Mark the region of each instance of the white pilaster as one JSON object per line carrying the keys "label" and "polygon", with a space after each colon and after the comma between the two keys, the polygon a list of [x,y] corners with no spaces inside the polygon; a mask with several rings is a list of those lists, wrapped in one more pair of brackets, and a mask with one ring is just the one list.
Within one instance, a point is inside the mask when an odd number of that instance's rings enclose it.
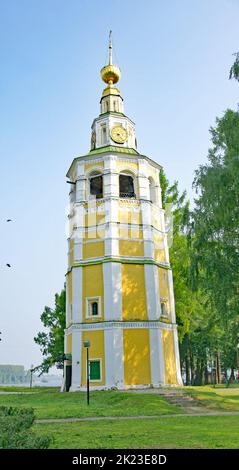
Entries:
{"label": "white pilaster", "polygon": [[106,220],[105,239],[105,256],[119,256],[119,251],[118,228],[118,200],[110,199],[105,202],[105,215]]}
{"label": "white pilaster", "polygon": [[66,275],[66,326],[67,328],[70,322],[70,317],[69,300],[69,290],[68,275]]}
{"label": "white pilaster", "polygon": [[150,329],[150,354],[151,376],[151,384],[156,387],[164,385],[165,381],[165,376],[164,359],[162,339],[162,331],[159,329]]}
{"label": "white pilaster", "polygon": [[171,319],[172,323],[176,323],[175,305],[174,296],[173,283],[173,279],[172,270],[168,269],[168,279],[169,295],[170,305]]}
{"label": "white pilaster", "polygon": [[86,181],[84,173],[84,163],[80,162],[78,162],[77,167],[77,172],[76,191],[76,202],[80,202],[85,200],[85,181]]}
{"label": "white pilaster", "polygon": [[105,363],[106,385],[107,388],[115,387],[119,389],[124,389],[124,376],[123,353],[123,330],[120,328],[112,328],[114,329],[105,330],[104,334],[105,354]]}
{"label": "white pilaster", "polygon": [[104,321],[122,321],[122,283],[121,268],[121,264],[116,262],[108,262],[103,264],[104,288]]}
{"label": "white pilaster", "polygon": [[119,193],[119,177],[117,171],[117,157],[112,155],[104,158],[104,196],[105,198],[110,197],[118,197]]}
{"label": "white pilaster", "polygon": [[154,247],[152,230],[151,225],[151,219],[152,221],[151,212],[151,206],[149,202],[147,202],[141,201],[141,209],[142,217],[143,229],[144,251],[144,256],[148,258],[154,258]]}
{"label": "white pilaster", "polygon": [[145,283],[147,303],[147,308],[148,320],[159,320],[160,316],[160,299],[157,266],[149,264],[144,264],[145,279]]}
{"label": "white pilaster", "polygon": [[174,343],[175,357],[176,369],[177,385],[183,385],[183,383],[181,375],[180,359],[179,354],[178,335],[177,329],[176,326],[173,333],[174,339]]}
{"label": "white pilaster", "polygon": [[82,362],[81,364],[82,359],[81,355],[82,349],[82,334],[81,330],[73,329],[72,332],[72,379],[70,391],[75,391],[80,390],[81,384],[81,378]]}
{"label": "white pilaster", "polygon": [[72,270],[72,289],[73,295],[72,314],[72,323],[78,323],[82,322],[82,267],[74,267]]}
{"label": "white pilaster", "polygon": [[143,159],[138,159],[138,184],[139,198],[142,199],[148,200],[150,199],[149,190],[149,180],[147,177],[147,165],[145,160]]}

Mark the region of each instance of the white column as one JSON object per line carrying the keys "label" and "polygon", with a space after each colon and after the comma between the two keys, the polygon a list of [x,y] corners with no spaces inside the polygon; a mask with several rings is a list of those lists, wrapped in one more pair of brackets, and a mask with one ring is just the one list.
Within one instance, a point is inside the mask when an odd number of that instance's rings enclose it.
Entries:
{"label": "white column", "polygon": [[145,279],[145,283],[147,303],[147,310],[148,320],[159,320],[161,311],[160,306],[160,299],[157,266],[149,264],[145,264],[144,267]]}
{"label": "white column", "polygon": [[122,321],[122,284],[121,267],[121,263],[113,262],[103,263],[104,289],[104,321]]}
{"label": "white column", "polygon": [[76,191],[76,202],[80,202],[85,200],[85,183],[86,179],[84,173],[84,163],[82,162],[78,162],[77,167],[77,172]]}
{"label": "white column", "polygon": [[67,328],[70,322],[70,318],[69,301],[69,288],[68,275],[66,275],[66,326]]}
{"label": "white column", "polygon": [[153,329],[153,328],[149,330],[150,332],[150,354],[151,376],[151,382],[153,386],[157,387],[165,384],[165,373],[164,358],[162,338],[162,333],[161,329]]}
{"label": "white column", "polygon": [[106,385],[107,388],[116,387],[119,389],[124,389],[124,375],[123,352],[123,330],[120,328],[105,329],[104,343],[105,345],[105,363]]}
{"label": "white column", "polygon": [[151,206],[149,202],[147,202],[141,201],[141,209],[142,217],[143,229],[144,251],[144,256],[147,258],[154,258],[154,246],[152,233],[151,222]]}
{"label": "white column", "polygon": [[174,342],[175,360],[176,365],[176,369],[177,385],[183,385],[183,383],[181,373],[180,363],[179,350],[178,339],[178,335],[177,328],[175,327],[173,332]]}
{"label": "white column", "polygon": [[70,391],[75,391],[80,390],[81,384],[81,375],[82,363],[81,365],[82,357],[82,334],[81,330],[73,329],[72,330],[72,379]]}
{"label": "white column", "polygon": [[176,323],[175,305],[174,296],[173,283],[173,279],[172,270],[170,269],[168,269],[168,283],[169,293],[170,307],[171,319],[172,323]]}
{"label": "white column", "polygon": [[112,155],[104,158],[104,196],[105,198],[110,197],[118,197],[119,195],[119,178],[117,170],[117,157]]}
{"label": "white column", "polygon": [[147,171],[147,165],[144,159],[139,159],[138,162],[138,186],[139,198],[142,199],[148,200],[150,199],[149,190],[149,180],[147,176],[146,176],[148,172]]}
{"label": "white column", "polygon": [[72,270],[72,291],[73,295],[72,310],[72,323],[78,323],[82,322],[82,267],[74,267]]}
{"label": "white column", "polygon": [[105,234],[105,256],[118,256],[119,254],[118,226],[117,222],[118,220],[118,200],[110,199],[105,202],[106,225]]}
{"label": "white column", "polygon": [[85,235],[84,218],[85,214],[85,210],[83,205],[81,204],[75,204],[74,211],[74,223],[77,228],[73,233],[74,245],[74,262],[76,263],[82,260],[83,256],[83,239]]}

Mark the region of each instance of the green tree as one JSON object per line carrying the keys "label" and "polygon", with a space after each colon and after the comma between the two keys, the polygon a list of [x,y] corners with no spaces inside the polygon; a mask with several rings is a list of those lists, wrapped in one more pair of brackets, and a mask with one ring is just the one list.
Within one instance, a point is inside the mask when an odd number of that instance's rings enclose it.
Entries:
{"label": "green tree", "polygon": [[234,62],[230,70],[229,77],[229,79],[235,78],[234,79],[238,81],[239,81],[239,53],[234,53],[235,57],[236,57]]}
{"label": "green tree", "polygon": [[[160,183],[162,198],[162,205],[165,210],[169,204],[170,212],[170,218],[173,217],[173,228],[169,245],[171,245],[169,250],[170,262],[173,272],[175,301],[177,320],[179,327],[179,339],[181,340],[186,332],[188,331],[191,306],[191,295],[189,294],[188,281],[189,266],[188,265],[189,259],[188,252],[186,231],[189,214],[189,201],[186,200],[186,191],[180,194],[177,181],[171,185],[167,179],[163,170],[160,171]],[[166,211],[166,226],[167,224],[167,209]]]}
{"label": "green tree", "polygon": [[221,360],[225,371],[230,366],[232,373],[237,364],[237,345],[239,341],[239,314],[238,310],[239,298],[239,274],[238,270],[239,260],[239,112],[228,109],[222,118],[217,118],[215,127],[210,129],[212,145],[208,155],[208,162],[200,166],[196,173],[194,184],[197,194],[193,214],[194,230],[193,253],[193,265],[199,275],[198,281],[208,295],[214,315],[214,320],[217,325],[217,348],[221,355]]}
{"label": "green tree", "polygon": [[181,365],[186,373],[186,380],[187,384],[201,384],[208,381],[208,364],[210,360],[210,351],[213,346],[211,344],[214,337],[212,330],[213,322],[208,312],[209,308],[209,300],[204,290],[195,285],[192,281],[192,252],[193,246],[191,242],[191,216],[189,208],[189,201],[187,200],[185,190],[181,195],[178,186],[178,182],[174,182],[171,186],[162,170],[160,177],[160,183],[162,194],[162,199],[163,207],[167,209],[167,204],[172,204],[173,224],[173,236],[170,251],[170,263],[172,267],[174,283],[174,288],[175,306],[179,335],[180,353]]}
{"label": "green tree", "polygon": [[63,366],[64,348],[64,333],[66,317],[66,293],[63,289],[60,294],[55,294],[55,307],[56,308],[52,309],[46,306],[41,316],[41,320],[45,328],[47,328],[48,332],[43,331],[38,333],[34,340],[40,347],[42,354],[44,358],[42,364],[38,368],[41,373],[48,372],[53,365],[57,363],[61,367]]}

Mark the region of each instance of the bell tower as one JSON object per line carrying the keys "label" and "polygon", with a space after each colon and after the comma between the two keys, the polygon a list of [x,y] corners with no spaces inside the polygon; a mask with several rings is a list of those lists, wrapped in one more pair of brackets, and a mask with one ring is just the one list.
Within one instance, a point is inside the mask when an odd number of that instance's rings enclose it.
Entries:
{"label": "bell tower", "polygon": [[86,354],[83,342],[90,341],[90,386],[95,389],[128,388],[170,385],[182,385],[179,358],[177,328],[175,315],[172,272],[170,266],[164,212],[162,205],[159,178],[161,166],[137,150],[135,125],[131,119],[124,114],[124,104],[119,89],[114,85],[119,81],[121,74],[119,67],[113,64],[111,32],[110,34],[108,64],[101,69],[101,77],[106,84],[100,102],[100,114],[92,123],[91,148],[88,154],[76,157],[73,161],[67,175],[71,182],[70,199],[68,251],[68,266],[66,278],[67,309],[66,313],[64,390],[76,391],[86,389]]}

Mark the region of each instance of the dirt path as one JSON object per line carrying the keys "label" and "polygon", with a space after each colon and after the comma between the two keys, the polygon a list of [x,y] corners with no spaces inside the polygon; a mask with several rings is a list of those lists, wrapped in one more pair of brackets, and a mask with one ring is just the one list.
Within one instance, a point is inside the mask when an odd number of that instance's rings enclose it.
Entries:
{"label": "dirt path", "polygon": [[122,420],[145,419],[155,419],[166,418],[189,417],[194,417],[217,416],[230,416],[239,415],[239,411],[237,412],[233,411],[223,412],[214,412],[210,411],[210,412],[185,413],[171,414],[167,414],[147,416],[140,415],[138,416],[116,416],[100,417],[94,416],[96,417],[74,418],[62,418],[42,419],[38,419],[34,422],[38,424],[57,423],[67,423],[91,421],[112,420]]}

